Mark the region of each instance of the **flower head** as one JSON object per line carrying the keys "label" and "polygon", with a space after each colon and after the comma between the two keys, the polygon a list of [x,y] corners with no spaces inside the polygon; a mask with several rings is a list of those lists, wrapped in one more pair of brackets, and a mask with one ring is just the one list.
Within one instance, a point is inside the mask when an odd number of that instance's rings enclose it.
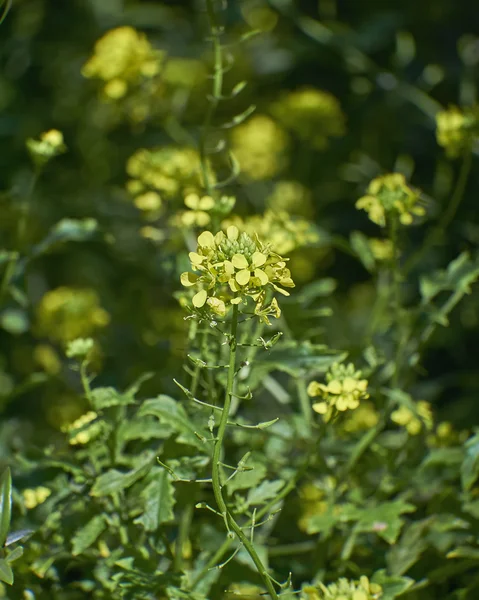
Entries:
{"label": "flower head", "polygon": [[313,410],[325,416],[332,408],[341,411],[358,408],[361,399],[366,399],[370,396],[367,392],[368,381],[365,379],[361,379],[361,371],[355,369],[354,365],[351,363],[346,366],[342,364],[334,363],[326,374],[326,384],[320,383],[313,381],[309,384],[307,392],[310,397],[320,397],[321,401],[313,404]]}
{"label": "flower head", "polygon": [[327,92],[309,87],[301,89],[288,93],[272,106],[272,113],[282,125],[294,132],[303,140],[308,141],[316,148],[321,150],[327,147],[329,138],[345,134],[345,118],[338,101],[333,95]]}
{"label": "flower head", "polygon": [[444,148],[447,155],[451,158],[457,157],[471,149],[473,144],[479,138],[479,107],[473,107],[462,109],[452,105],[448,109],[438,112],[436,116],[436,136],[438,144]]}
{"label": "flower head", "polygon": [[379,225],[384,227],[388,218],[398,218],[400,223],[404,225],[412,224],[414,216],[424,216],[425,212],[424,208],[419,204],[420,194],[407,185],[404,175],[397,173],[392,173],[373,179],[370,183],[367,190],[367,194],[359,199],[356,203],[356,208],[365,210],[368,214],[370,220]]}
{"label": "flower head", "polygon": [[418,401],[415,406],[416,413],[407,406],[403,405],[401,406],[391,414],[391,420],[400,425],[405,427],[410,435],[418,435],[425,426],[429,431],[433,425],[433,418],[431,406],[427,401]]}
{"label": "flower head", "polygon": [[51,495],[51,490],[43,486],[40,486],[35,488],[30,488],[24,489],[22,493],[24,501],[25,508],[32,509],[41,504]]}
{"label": "flower head", "polygon": [[[181,283],[186,287],[194,287],[198,289],[193,298],[193,306],[198,309],[206,305],[216,314],[224,317],[228,305],[246,302],[248,298],[252,298],[256,304],[255,314],[267,319],[264,302],[268,287],[284,295],[290,295],[283,287],[294,287],[290,272],[286,267],[286,260],[271,250],[269,246],[261,244],[257,237],[253,239],[246,233],[240,233],[237,227],[231,226],[225,231],[220,231],[215,235],[207,230],[198,237],[197,251],[189,254],[192,269],[200,274],[186,272],[181,275]],[[279,317],[279,306],[273,301],[268,307],[269,313]]]}
{"label": "flower head", "polygon": [[65,146],[62,132],[52,129],[41,134],[38,141],[30,137],[26,143],[27,148],[33,160],[37,165],[41,166],[45,164],[50,160],[55,157],[66,152],[66,146]]}
{"label": "flower head", "polygon": [[366,576],[361,576],[359,581],[352,581],[345,578],[341,578],[336,582],[326,586],[320,583],[318,587],[308,586],[303,588],[301,596],[302,600],[379,600],[382,595],[382,589],[380,585],[370,582]]}

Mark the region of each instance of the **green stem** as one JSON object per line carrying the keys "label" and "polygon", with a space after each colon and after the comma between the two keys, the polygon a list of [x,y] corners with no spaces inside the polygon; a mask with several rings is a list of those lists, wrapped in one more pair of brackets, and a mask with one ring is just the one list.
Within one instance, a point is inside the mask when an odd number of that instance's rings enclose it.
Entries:
{"label": "green stem", "polygon": [[178,531],[178,535],[175,546],[174,565],[176,571],[181,571],[183,566],[183,558],[184,548],[187,541],[193,515],[193,504],[188,504],[183,511],[181,517]]}
{"label": "green stem", "polygon": [[411,256],[404,266],[404,272],[407,273],[415,267],[429,250],[433,246],[439,241],[454,218],[464,195],[472,164],[472,152],[467,152],[462,163],[458,177],[451,199],[438,224],[430,232],[426,238],[423,245],[419,251]]}
{"label": "green stem", "polygon": [[231,403],[236,366],[237,344],[238,312],[238,305],[233,305],[233,310],[231,324],[229,346],[230,344],[228,372],[224,403],[213,452],[212,476],[213,490],[216,502],[228,530],[232,530],[248,552],[265,586],[273,600],[277,600],[277,595],[271,580],[253,544],[236,522],[229,510],[223,497],[221,478],[221,469],[220,465],[223,448],[224,439]]}

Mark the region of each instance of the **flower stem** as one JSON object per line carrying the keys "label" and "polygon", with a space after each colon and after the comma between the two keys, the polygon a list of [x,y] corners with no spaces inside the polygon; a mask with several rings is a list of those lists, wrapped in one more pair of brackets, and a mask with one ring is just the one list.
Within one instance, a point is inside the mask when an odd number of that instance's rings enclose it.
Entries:
{"label": "flower stem", "polygon": [[228,531],[232,530],[248,552],[257,569],[260,576],[272,600],[277,600],[277,595],[271,580],[253,544],[236,522],[229,510],[224,499],[222,491],[221,474],[220,462],[223,449],[224,438],[230,410],[236,366],[237,342],[238,314],[238,306],[233,304],[233,311],[231,320],[229,362],[226,388],[224,404],[218,429],[213,452],[212,477],[213,489],[215,499]]}

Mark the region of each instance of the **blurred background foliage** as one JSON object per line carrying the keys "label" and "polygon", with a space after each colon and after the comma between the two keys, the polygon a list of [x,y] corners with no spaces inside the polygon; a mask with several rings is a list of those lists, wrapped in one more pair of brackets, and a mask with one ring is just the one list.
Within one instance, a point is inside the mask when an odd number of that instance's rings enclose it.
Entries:
{"label": "blurred background foliage", "polygon": [[[184,167],[198,161],[197,146],[207,110],[213,58],[204,37],[209,33],[202,1],[80,0],[17,0],[0,29],[0,237],[3,250],[0,254],[0,460],[24,446],[25,440],[41,445],[85,411],[82,389],[64,356],[65,343],[79,337],[95,337],[96,384],[124,388],[145,372],[153,372],[144,393],[173,393],[172,375],[179,375],[187,344],[188,329],[175,293],[179,291],[179,274],[187,268],[184,246],[195,227],[222,221],[221,211],[211,216],[208,201],[201,203],[199,181]],[[399,170],[421,191],[428,219],[436,219],[448,206],[460,161],[450,160],[436,142],[436,113],[451,104],[470,105],[476,103],[479,56],[479,14],[474,4],[447,0],[347,2],[336,0],[229,0],[222,17],[234,64],[225,77],[226,91],[244,80],[248,85],[233,99],[220,103],[214,121],[226,123],[254,103],[256,112],[227,135],[242,172],[225,188],[225,198],[236,196],[235,216],[251,231],[266,230],[273,240],[281,209],[297,218],[284,222],[276,243],[285,245],[299,293],[303,285],[319,279],[336,294],[327,300],[332,316],[315,327],[289,314],[297,339],[308,339],[359,355],[372,341],[368,334],[376,291],[371,276],[352,253],[349,236],[355,229],[378,239],[381,233],[354,204],[375,176]],[[479,321],[479,291],[475,287],[444,328],[437,329],[425,352],[422,371],[418,371],[420,395],[433,404],[438,421],[450,421],[459,430],[479,420],[476,344]],[[457,217],[419,266],[422,273],[443,268],[462,251],[476,252],[479,241],[477,168],[472,170]],[[107,69],[122,57],[107,47],[94,46],[107,32],[129,26],[147,35],[128,41],[131,31],[124,31],[111,47],[120,48],[131,42],[138,53],[138,64],[119,82]],[[62,131],[67,150],[39,169],[29,155],[26,142],[53,128]],[[425,239],[425,219],[421,219],[405,232],[406,259]],[[214,166],[215,172],[226,176],[230,165],[223,155]],[[406,288],[406,303],[417,300],[418,290],[412,282]],[[169,190],[168,177],[180,182],[180,189]],[[254,29],[259,33],[239,43],[240,37]],[[388,251],[377,241],[376,256]],[[174,207],[166,217],[161,203]],[[141,149],[159,148],[153,157]]]}

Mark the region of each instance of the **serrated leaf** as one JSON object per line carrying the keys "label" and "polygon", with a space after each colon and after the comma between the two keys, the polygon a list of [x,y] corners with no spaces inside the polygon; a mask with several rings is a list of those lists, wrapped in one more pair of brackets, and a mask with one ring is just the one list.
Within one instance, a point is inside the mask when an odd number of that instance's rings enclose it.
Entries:
{"label": "serrated leaf", "polygon": [[459,291],[463,294],[471,293],[470,285],[476,281],[479,276],[479,265],[477,259],[472,260],[467,252],[464,252],[449,264],[446,270],[437,271],[429,275],[425,275],[420,278],[420,291],[424,303],[428,303],[437,295],[443,291]]}
{"label": "serrated leaf", "polygon": [[12,495],[12,484],[10,468],[8,467],[2,474],[0,478],[0,548],[4,546],[10,526],[11,515]]}
{"label": "serrated leaf", "polygon": [[284,484],[284,480],[276,480],[274,481],[264,481],[259,485],[251,489],[250,490],[247,497],[247,505],[249,506],[260,505],[265,503],[276,496]]}
{"label": "serrated leaf", "polygon": [[382,591],[381,600],[393,600],[402,594],[414,585],[414,580],[408,577],[388,575],[385,570],[381,570],[376,572],[371,579],[372,582],[378,584],[382,587]]}
{"label": "serrated leaf", "polygon": [[129,487],[148,473],[153,465],[153,458],[152,453],[148,453],[146,457],[141,462],[138,467],[128,472],[121,472],[115,469],[112,469],[104,473],[97,478],[89,494],[96,497],[114,494]]}
{"label": "serrated leaf", "polygon": [[465,491],[469,491],[479,476],[479,434],[477,434],[465,442],[464,446],[466,453],[465,457],[461,466],[461,480],[462,486]]}
{"label": "serrated leaf", "polygon": [[72,541],[72,555],[77,556],[81,554],[91,546],[107,528],[107,524],[103,515],[96,515],[91,519],[81,528],[74,534]]}
{"label": "serrated leaf", "polygon": [[12,569],[6,560],[0,558],[0,580],[9,585],[12,585],[14,581],[14,577]]}
{"label": "serrated leaf", "polygon": [[193,446],[205,452],[205,444],[197,437],[196,433],[203,437],[208,437],[207,432],[200,428],[194,426],[180,403],[165,395],[160,395],[158,398],[146,400],[142,405],[137,414],[141,416],[151,415],[157,417],[160,421],[160,425],[169,425],[177,435],[176,441]]}
{"label": "serrated leaf", "polygon": [[158,439],[166,439],[172,434],[172,428],[168,425],[159,423],[156,419],[146,417],[142,418],[137,418],[120,423],[117,430],[117,438],[122,441],[126,442],[137,439],[141,440]]}
{"label": "serrated leaf", "polygon": [[305,519],[305,527],[307,534],[313,534],[322,533],[326,538],[330,535],[334,528],[339,522],[338,513],[334,512],[333,507],[329,506],[324,513],[311,516],[309,519]]}
{"label": "serrated leaf", "polygon": [[396,541],[404,522],[400,515],[407,513],[414,512],[417,507],[402,500],[389,501],[372,507],[361,508],[350,505],[342,513],[341,520],[347,520],[356,522],[356,531],[376,533],[391,545]]}
{"label": "serrated leaf", "polygon": [[267,469],[263,462],[253,456],[247,460],[246,465],[252,469],[238,472],[232,479],[227,482],[226,487],[229,493],[231,494],[238,490],[245,489],[250,489],[260,484],[261,481],[266,477]]}
{"label": "serrated leaf", "polygon": [[92,404],[93,408],[97,411],[107,408],[117,406],[123,406],[135,403],[135,401],[132,395],[122,393],[112,387],[103,387],[92,390],[91,394]]}
{"label": "serrated leaf", "polygon": [[175,503],[174,490],[170,477],[166,470],[163,469],[156,472],[153,479],[141,493],[144,503],[144,513],[133,522],[143,526],[146,531],[156,531],[161,524],[170,521],[174,518],[173,507]]}

